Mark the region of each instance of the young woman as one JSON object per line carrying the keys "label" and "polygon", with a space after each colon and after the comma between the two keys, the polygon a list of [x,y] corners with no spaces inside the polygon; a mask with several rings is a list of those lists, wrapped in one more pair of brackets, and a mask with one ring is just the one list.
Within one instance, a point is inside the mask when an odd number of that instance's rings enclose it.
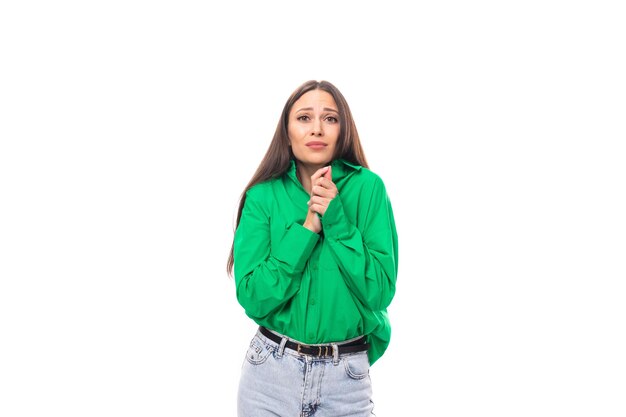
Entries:
{"label": "young woman", "polygon": [[390,326],[386,311],[395,293],[398,258],[397,236],[391,205],[382,180],[369,169],[348,104],[338,89],[329,82],[308,81],[295,90],[285,105],[272,141],[264,158],[242,195],[233,245],[227,267],[229,274],[234,270],[237,298],[248,316],[260,326],[249,347],[242,369],[238,398],[238,416],[370,416],[373,408],[369,366],[382,356],[390,341]]}

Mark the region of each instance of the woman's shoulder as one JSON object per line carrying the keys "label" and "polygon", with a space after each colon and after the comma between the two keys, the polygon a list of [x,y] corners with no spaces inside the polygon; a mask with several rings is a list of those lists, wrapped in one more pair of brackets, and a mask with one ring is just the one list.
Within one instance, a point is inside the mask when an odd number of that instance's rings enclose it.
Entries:
{"label": "woman's shoulder", "polygon": [[363,184],[371,186],[379,186],[384,187],[384,183],[383,180],[379,174],[373,171],[369,168],[359,166],[359,168],[352,177],[353,179],[363,183]]}
{"label": "woman's shoulder", "polygon": [[384,198],[387,194],[387,188],[381,175],[374,171],[370,168],[359,166],[357,170],[348,178],[341,188],[348,187],[355,190],[359,190],[359,194],[363,196],[363,198]]}
{"label": "woman's shoulder", "polygon": [[246,196],[254,198],[257,197],[261,197],[268,194],[267,193],[271,190],[272,186],[272,182],[276,180],[270,179],[256,184],[250,187],[246,192]]}
{"label": "woman's shoulder", "polygon": [[382,182],[380,176],[371,170],[371,169],[350,161],[343,159],[338,159],[332,162],[333,172],[333,180],[341,182],[346,180],[351,183],[377,183]]}
{"label": "woman's shoulder", "polygon": [[373,171],[369,168],[363,167],[361,167],[360,172],[364,179],[366,179],[372,181],[382,181],[380,175]]}
{"label": "woman's shoulder", "polygon": [[249,188],[246,192],[246,198],[250,198],[254,200],[262,202],[263,201],[272,200],[275,198],[276,184],[282,181],[281,177],[277,177],[275,178],[271,178],[255,184]]}

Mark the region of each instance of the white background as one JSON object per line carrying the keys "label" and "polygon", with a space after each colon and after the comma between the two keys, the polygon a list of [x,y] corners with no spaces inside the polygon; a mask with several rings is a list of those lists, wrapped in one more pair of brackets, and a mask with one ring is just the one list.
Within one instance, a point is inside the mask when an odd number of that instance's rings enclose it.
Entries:
{"label": "white background", "polygon": [[626,16],[615,1],[444,1],[415,3],[330,1],[206,2],[204,1],[2,2],[0,13],[0,416],[234,416],[240,365],[255,327],[235,300],[234,283],[225,272],[239,196],[266,151],[285,100],[298,85],[310,79],[329,79],[343,92],[351,106],[371,168],[384,179],[394,207],[400,242],[400,263],[396,297],[389,309],[394,335],[387,354],[371,368],[377,416],[626,416],[626,195],[625,142],[626,86]]}

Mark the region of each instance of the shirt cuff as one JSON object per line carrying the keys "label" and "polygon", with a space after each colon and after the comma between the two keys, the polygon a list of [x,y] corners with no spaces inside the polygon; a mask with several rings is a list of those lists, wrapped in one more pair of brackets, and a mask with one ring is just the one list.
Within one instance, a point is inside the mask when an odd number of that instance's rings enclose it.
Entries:
{"label": "shirt cuff", "polygon": [[352,225],[346,218],[342,201],[339,195],[336,195],[331,201],[321,219],[322,223],[322,227],[324,234],[327,238],[339,239],[343,236],[349,236]]}
{"label": "shirt cuff", "polygon": [[312,252],[316,244],[319,239],[319,235],[297,223],[293,223],[288,229],[276,250],[274,251],[273,255],[275,258],[292,266],[294,271],[302,271]]}

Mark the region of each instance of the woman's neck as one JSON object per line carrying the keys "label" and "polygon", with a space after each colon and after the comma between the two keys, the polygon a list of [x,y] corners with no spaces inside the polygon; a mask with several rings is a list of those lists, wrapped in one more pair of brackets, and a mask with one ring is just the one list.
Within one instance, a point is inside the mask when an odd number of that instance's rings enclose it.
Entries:
{"label": "woman's neck", "polygon": [[311,182],[311,176],[319,169],[327,165],[328,164],[323,164],[318,166],[316,165],[312,165],[304,164],[300,162],[296,162],[296,170],[297,176],[306,191],[310,194],[312,189]]}

